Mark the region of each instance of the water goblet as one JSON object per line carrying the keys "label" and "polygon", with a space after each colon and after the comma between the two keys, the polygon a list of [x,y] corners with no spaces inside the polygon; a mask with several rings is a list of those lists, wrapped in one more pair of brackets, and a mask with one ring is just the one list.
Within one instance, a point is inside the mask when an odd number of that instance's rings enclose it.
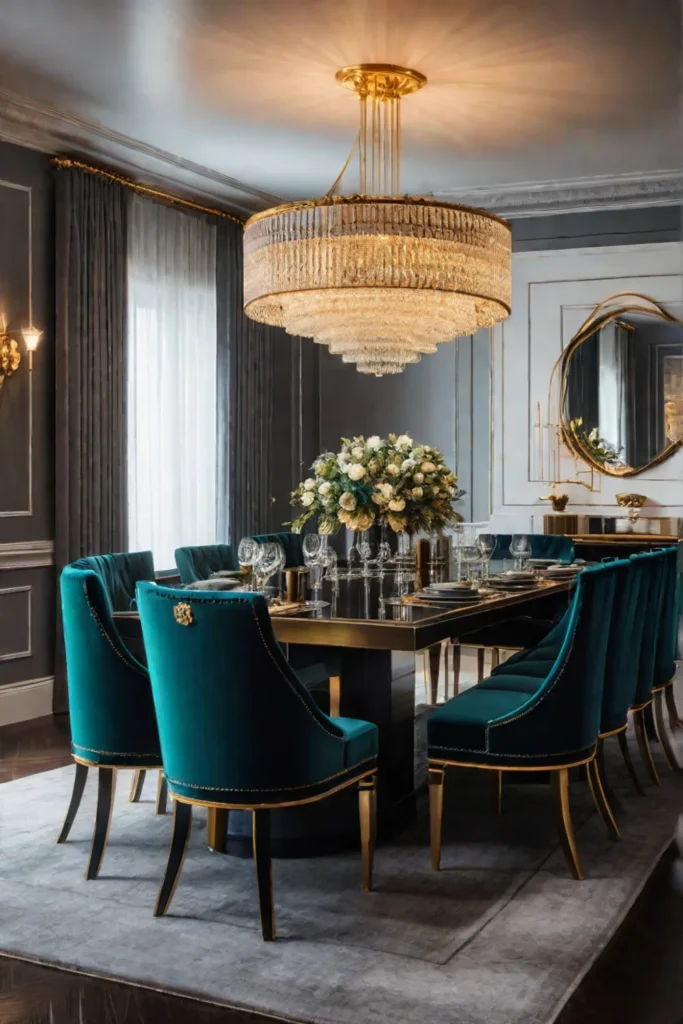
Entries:
{"label": "water goblet", "polygon": [[306,602],[307,607],[318,609],[328,606],[328,602],[321,601],[323,562],[327,548],[327,538],[316,534],[306,534],[303,539],[303,552],[304,562],[311,572],[313,599]]}
{"label": "water goblet", "polygon": [[253,574],[255,564],[259,556],[260,544],[252,537],[245,537],[240,542],[238,548],[238,562],[244,574],[249,577],[249,582],[245,585],[247,590],[251,589],[252,583],[251,578]]}
{"label": "water goblet", "polygon": [[510,551],[515,559],[515,569],[523,569],[525,560],[531,556],[531,547],[529,539],[527,535],[513,535],[510,544]]}

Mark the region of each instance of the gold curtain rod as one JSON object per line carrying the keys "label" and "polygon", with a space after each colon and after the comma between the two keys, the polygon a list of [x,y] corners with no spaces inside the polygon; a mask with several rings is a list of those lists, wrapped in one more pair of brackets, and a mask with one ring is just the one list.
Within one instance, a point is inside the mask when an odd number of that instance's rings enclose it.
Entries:
{"label": "gold curtain rod", "polygon": [[205,206],[190,200],[179,197],[138,183],[122,175],[96,167],[74,159],[55,156],[50,161],[59,168],[76,168],[117,183],[139,194],[152,198],[157,198],[176,206],[185,207],[196,211],[229,219],[238,224],[243,225],[245,221],[237,216],[218,209]]}

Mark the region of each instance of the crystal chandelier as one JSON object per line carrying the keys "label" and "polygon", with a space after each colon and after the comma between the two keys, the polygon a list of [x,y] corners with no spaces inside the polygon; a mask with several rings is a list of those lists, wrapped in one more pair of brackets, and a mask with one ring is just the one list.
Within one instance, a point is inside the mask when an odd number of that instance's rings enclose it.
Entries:
{"label": "crystal chandelier", "polygon": [[511,293],[511,235],[508,223],[488,212],[424,197],[405,197],[400,195],[401,98],[425,86],[426,78],[417,71],[389,65],[354,65],[338,71],[336,78],[360,97],[360,128],[358,138],[361,195],[341,196],[329,194],[319,199],[291,202],[254,215],[246,222],[244,234],[244,309],[249,318],[283,328],[292,335],[311,337],[363,373],[379,375],[398,373],[443,343],[493,325],[509,316]]}

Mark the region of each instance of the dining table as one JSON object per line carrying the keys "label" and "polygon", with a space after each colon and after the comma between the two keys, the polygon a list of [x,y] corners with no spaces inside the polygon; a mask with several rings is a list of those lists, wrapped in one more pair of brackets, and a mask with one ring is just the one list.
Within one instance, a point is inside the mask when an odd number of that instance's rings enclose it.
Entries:
{"label": "dining table", "polygon": [[[460,638],[476,630],[525,616],[552,621],[566,607],[573,580],[534,579],[527,587],[509,592],[474,594],[471,602],[452,603],[401,592],[394,572],[369,575],[341,573],[340,578],[325,581],[323,589],[324,608],[271,604],[271,620],[275,637],[295,663],[332,661],[339,676],[339,691],[333,699],[333,708],[322,699],[323,709],[344,717],[374,722],[379,728],[378,778],[378,838],[396,833],[413,821],[421,775],[416,758],[416,654],[425,652],[424,708],[417,710],[418,721],[438,701],[439,692],[439,670],[447,640],[458,656]],[[358,825],[355,795],[347,790],[321,802],[272,812],[271,833],[274,856],[321,855],[358,844]],[[226,829],[213,830],[212,849],[241,856],[251,855],[251,814],[235,810],[225,816]],[[117,630],[133,655],[146,661],[140,621],[137,611],[114,612]],[[192,685],[201,687],[201,680],[192,680]]]}

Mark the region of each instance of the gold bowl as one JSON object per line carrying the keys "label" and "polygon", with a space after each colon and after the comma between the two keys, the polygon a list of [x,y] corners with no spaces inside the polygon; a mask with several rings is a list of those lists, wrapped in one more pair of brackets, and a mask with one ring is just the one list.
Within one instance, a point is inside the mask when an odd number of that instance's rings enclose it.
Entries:
{"label": "gold bowl", "polygon": [[616,495],[616,498],[619,506],[623,507],[638,508],[642,508],[647,500],[647,496],[633,493],[621,493]]}

